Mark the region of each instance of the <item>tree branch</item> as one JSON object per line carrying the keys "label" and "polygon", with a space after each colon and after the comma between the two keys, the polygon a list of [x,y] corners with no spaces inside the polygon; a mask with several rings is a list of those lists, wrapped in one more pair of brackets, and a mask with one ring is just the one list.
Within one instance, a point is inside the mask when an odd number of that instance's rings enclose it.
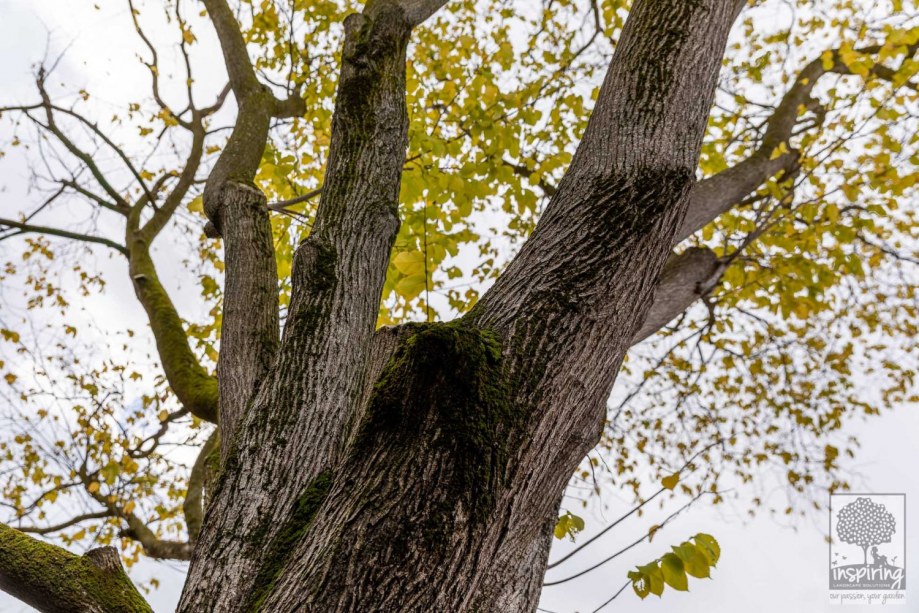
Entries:
{"label": "tree branch", "polygon": [[727,264],[718,258],[714,252],[705,247],[690,247],[678,255],[674,254],[666,262],[655,287],[652,304],[643,323],[632,340],[632,344],[636,344],[652,335],[691,306],[694,302],[707,293],[717,284],[726,268]]}
{"label": "tree branch", "polygon": [[219,39],[231,86],[238,100],[242,99],[262,91],[262,87],[258,80],[249,57],[245,41],[240,30],[239,25],[228,4],[225,0],[202,0]]}
{"label": "tree branch", "polygon": [[127,255],[127,249],[122,245],[108,239],[50,227],[24,223],[4,218],[0,218],[0,226],[4,226],[10,228],[18,230],[23,233],[38,233],[103,245],[117,251],[123,255]]}
{"label": "tree branch", "polygon": [[65,529],[88,520],[108,518],[112,516],[110,512],[106,511],[99,511],[101,512],[88,513],[77,515],[65,521],[47,526],[42,527],[38,526],[22,526],[17,528],[20,532],[31,534],[45,535]]}
{"label": "tree branch", "polygon": [[[793,85],[786,93],[768,120],[761,144],[750,156],[732,167],[697,183],[693,188],[687,213],[674,240],[677,244],[735,206],[738,202],[780,171],[792,172],[798,162],[799,152],[791,151],[776,155],[776,151],[783,143],[788,146],[800,117],[800,109],[813,107],[811,95],[820,78],[828,74],[852,75],[852,71],[842,60],[842,51],[838,49],[829,50],[831,60],[825,63],[822,57],[809,62],[799,73]],[[890,81],[895,78],[896,71],[884,65],[875,64],[869,72],[874,77]],[[867,46],[856,51],[861,54],[877,54],[882,46]],[[912,57],[919,47],[919,43],[906,49],[906,57]]]}
{"label": "tree branch", "polygon": [[83,465],[77,471],[77,476],[81,481],[88,495],[108,511],[108,516],[124,520],[128,527],[120,532],[120,536],[138,541],[148,556],[159,559],[188,560],[191,556],[193,545],[189,542],[175,541],[158,538],[154,532],[135,513],[126,511],[124,507],[114,502],[112,498],[103,494],[97,489],[93,490],[89,487],[98,477],[98,473],[89,473]]}
{"label": "tree branch", "polygon": [[[694,185],[690,193],[687,213],[674,239],[674,245],[678,244],[734,207],[771,177],[781,172],[787,175],[796,171],[800,155],[795,151],[774,155],[775,150],[783,143],[788,143],[798,122],[801,108],[812,106],[811,92],[819,79],[826,74],[851,74],[850,69],[842,62],[839,49],[833,49],[832,62],[828,68],[822,58],[812,61],[804,68],[769,119],[762,143],[752,155],[735,165]],[[637,343],[651,335],[681,313],[716,285],[727,264],[718,260],[712,251],[690,248],[680,255],[671,255],[656,287],[652,306],[642,327],[637,333],[633,342]],[[896,71],[878,63],[870,69],[873,76],[890,81],[895,78]],[[881,47],[873,46],[860,49],[859,53],[870,54],[877,53]],[[914,55],[917,48],[916,44],[905,51],[908,58]]]}
{"label": "tree branch", "polygon": [[435,14],[441,8],[447,4],[448,0],[393,0],[392,4],[401,7],[405,14],[405,17],[412,27],[419,25]]}
{"label": "tree branch", "polygon": [[164,372],[171,388],[182,405],[197,417],[213,423],[218,422],[218,381],[205,370],[192,350],[180,316],[159,278],[147,244],[141,240],[134,240],[129,251],[129,269],[135,292],[148,317]]}
{"label": "tree branch", "polygon": [[215,429],[202,447],[191,470],[186,495],[183,504],[183,510],[190,542],[196,541],[203,521],[206,506],[204,495],[205,488],[208,487],[208,474],[214,464],[214,456],[219,453],[219,432]]}
{"label": "tree branch", "polygon": [[[205,137],[205,129],[201,119],[195,111],[193,120],[188,124],[192,135],[191,147],[184,166],[176,184],[166,197],[162,206],[154,211],[153,215],[142,228],[136,229],[139,222],[139,212],[136,218],[133,214],[129,218],[129,228],[137,232],[137,238],[149,245],[168,222],[195,182],[195,175],[199,168],[203,153]],[[139,211],[139,206],[134,208]]]}
{"label": "tree branch", "polygon": [[278,281],[273,242],[265,197],[253,184],[268,137],[270,124],[278,102],[268,89],[259,83],[249,58],[239,25],[225,0],[203,0],[221,45],[232,88],[238,104],[237,119],[227,143],[209,176],[204,191],[204,209],[215,232],[224,239],[226,270],[219,364],[220,412],[224,457],[232,449],[236,426],[274,359],[279,342]]}
{"label": "tree branch", "polygon": [[0,523],[0,588],[29,605],[41,611],[55,612],[62,611],[81,613],[152,613],[151,609],[135,588],[121,566],[117,550],[107,547],[92,550],[80,557],[63,549],[28,536]]}

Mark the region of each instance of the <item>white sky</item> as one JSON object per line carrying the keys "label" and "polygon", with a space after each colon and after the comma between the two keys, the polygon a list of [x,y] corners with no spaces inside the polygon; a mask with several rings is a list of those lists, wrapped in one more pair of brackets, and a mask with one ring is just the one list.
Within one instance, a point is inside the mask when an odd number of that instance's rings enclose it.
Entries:
{"label": "white sky", "polygon": [[[546,590],[540,607],[555,613],[591,612],[625,583],[628,569],[656,558],[670,546],[700,531],[714,534],[722,545],[722,560],[711,581],[690,579],[690,593],[679,593],[668,589],[660,601],[653,596],[642,602],[628,589],[603,611],[654,613],[666,611],[718,613],[808,613],[835,610],[828,602],[828,546],[824,539],[827,521],[825,513],[790,528],[785,521],[763,515],[747,522],[744,515],[750,495],[742,490],[740,499],[717,509],[701,502],[660,531],[652,544],[644,544],[582,578]],[[83,0],[0,0],[0,105],[32,100],[32,65],[42,58],[49,30],[54,50],[70,45],[63,72],[74,92],[84,86],[99,100],[113,103],[131,98],[126,92],[147,92],[148,80],[134,60],[135,39],[127,27],[125,11],[97,13]],[[862,491],[907,493],[907,523],[914,535],[919,528],[919,413],[915,406],[894,408],[879,419],[849,424],[849,433],[858,434],[863,449],[851,467],[863,477],[853,484]],[[549,575],[552,580],[590,566],[643,534],[658,516],[666,515],[682,503],[678,501],[659,514],[631,519]],[[155,575],[163,586],[148,597],[157,612],[173,611],[183,581],[182,564],[144,562],[131,571],[136,581]],[[105,299],[94,301],[93,314],[120,327],[143,328],[142,314],[126,284],[112,283]],[[26,195],[27,171],[14,152],[0,161],[0,216],[14,216]],[[913,595],[902,611],[919,611],[919,539],[907,544],[907,592]],[[585,538],[616,518],[615,506],[602,517],[588,513]],[[197,292],[176,295],[180,311],[193,314]],[[30,611],[27,607],[0,592],[0,611]],[[552,559],[558,559],[572,544],[558,541]],[[116,263],[106,264],[116,282],[123,273]],[[81,58],[98,58],[90,68],[82,68]],[[222,68],[214,74],[199,78],[221,79]],[[864,610],[868,607],[848,607],[848,611]]]}

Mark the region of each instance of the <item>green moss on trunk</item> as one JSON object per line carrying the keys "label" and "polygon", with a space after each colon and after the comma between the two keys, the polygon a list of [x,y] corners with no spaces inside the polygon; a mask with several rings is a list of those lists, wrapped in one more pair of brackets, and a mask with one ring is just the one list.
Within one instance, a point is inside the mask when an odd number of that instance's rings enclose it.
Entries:
{"label": "green moss on trunk", "polygon": [[254,585],[248,610],[253,612],[261,610],[263,604],[272,591],[277,580],[284,568],[285,563],[308,529],[317,512],[327,496],[332,485],[331,473],[323,472],[317,476],[296,501],[289,518],[283,527],[272,540],[270,546],[265,549],[268,553],[261,566]]}
{"label": "green moss on trunk", "polygon": [[384,369],[374,389],[355,452],[360,454],[362,446],[383,444],[401,446],[410,454],[420,443],[429,444],[445,452],[453,464],[452,477],[448,498],[453,501],[466,501],[475,519],[483,519],[492,510],[496,493],[503,481],[507,460],[508,439],[516,433],[522,414],[510,400],[502,364],[500,339],[491,332],[478,329],[460,322],[415,325],[418,330],[404,341]]}

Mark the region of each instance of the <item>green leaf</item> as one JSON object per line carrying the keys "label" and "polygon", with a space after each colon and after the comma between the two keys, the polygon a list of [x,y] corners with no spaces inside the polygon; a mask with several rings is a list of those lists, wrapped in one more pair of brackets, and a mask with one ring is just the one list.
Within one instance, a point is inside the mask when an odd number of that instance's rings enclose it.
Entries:
{"label": "green leaf", "polygon": [[661,569],[664,582],[679,591],[688,591],[688,581],[683,562],[678,556],[672,553],[666,553],[661,560]]}
{"label": "green leaf", "polygon": [[648,588],[651,593],[659,597],[660,597],[663,592],[664,586],[664,581],[662,572],[656,561],[651,563],[637,568],[642,573],[643,573],[648,583]]}
{"label": "green leaf", "polygon": [[710,566],[715,566],[720,558],[720,547],[716,539],[710,535],[703,533],[699,533],[693,537],[699,550],[707,559]]}
{"label": "green leaf", "polygon": [[403,297],[408,300],[414,299],[425,289],[426,279],[424,274],[419,274],[404,277],[397,282],[395,288],[398,293]]}
{"label": "green leaf", "polygon": [[636,594],[642,599],[646,598],[650,591],[650,582],[647,576],[643,573],[639,571],[631,571],[628,573],[628,577],[632,582],[632,587]]}
{"label": "green leaf", "polygon": [[567,512],[558,518],[557,522],[554,529],[554,536],[558,539],[563,539],[566,535],[573,541],[575,535],[584,529],[585,525],[584,519],[569,512]]}
{"label": "green leaf", "polygon": [[424,253],[417,251],[404,251],[397,254],[392,260],[393,265],[403,274],[407,276],[418,275],[423,275],[425,271],[425,262]]}
{"label": "green leaf", "polygon": [[697,578],[710,578],[710,573],[709,569],[710,565],[707,556],[692,543],[687,541],[683,543],[678,547],[674,547],[674,552],[683,562],[686,573]]}

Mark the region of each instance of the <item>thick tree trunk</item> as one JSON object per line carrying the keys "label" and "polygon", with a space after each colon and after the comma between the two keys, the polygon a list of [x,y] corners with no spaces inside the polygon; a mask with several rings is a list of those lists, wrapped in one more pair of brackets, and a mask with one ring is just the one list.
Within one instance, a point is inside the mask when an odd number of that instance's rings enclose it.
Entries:
{"label": "thick tree trunk", "polygon": [[[397,196],[406,143],[403,63],[411,29],[444,2],[408,0],[372,3],[348,20],[326,182],[312,235],[297,251],[293,275],[294,295],[280,349],[252,400],[221,398],[221,405],[232,403],[234,438],[226,447],[223,474],[203,525],[180,608],[184,611],[532,611],[537,601],[560,497],[578,463],[600,438],[606,400],[623,356],[642,327],[658,277],[683,219],[728,30],[742,3],[737,0],[638,0],[634,5],[582,143],[535,232],[504,275],[467,316],[448,324],[415,324],[372,334],[378,301],[397,222]],[[208,213],[220,223],[229,247],[232,211],[218,206]],[[220,363],[238,369],[245,356],[235,352]],[[224,320],[224,329],[242,329],[243,319]],[[228,286],[235,267],[228,261]]]}

